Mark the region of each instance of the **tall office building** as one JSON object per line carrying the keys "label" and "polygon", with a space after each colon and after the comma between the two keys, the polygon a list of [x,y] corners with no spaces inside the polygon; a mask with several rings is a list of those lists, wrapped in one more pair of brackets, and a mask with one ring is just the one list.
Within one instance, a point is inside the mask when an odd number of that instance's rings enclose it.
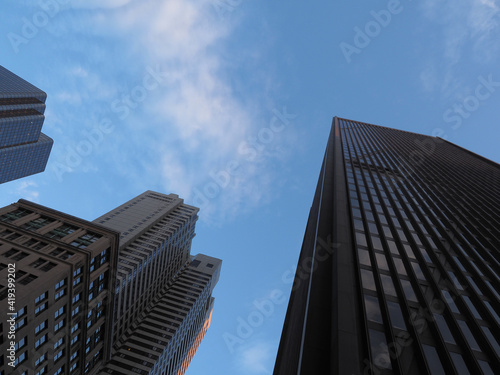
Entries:
{"label": "tall office building", "polygon": [[500,296],[497,290],[500,282],[500,165],[442,139],[334,117],[331,131],[306,229],[274,369],[274,375],[312,374],[500,374]]}
{"label": "tall office building", "polygon": [[113,345],[113,356],[103,372],[110,374],[183,374],[195,349],[209,324],[213,306],[212,291],[218,280],[222,261],[200,254],[194,257],[189,254],[199,209],[185,204],[176,194],[167,195],[148,191],[93,221],[120,232],[120,247],[115,292],[115,303]]}
{"label": "tall office building", "polygon": [[[14,367],[19,375],[66,374],[183,374],[209,326],[213,307],[212,291],[218,280],[221,266],[221,260],[200,254],[191,257],[190,251],[198,209],[186,204],[175,194],[166,195],[148,191],[92,222],[85,221],[23,200],[0,209],[0,311],[6,318],[8,312],[17,312],[17,317],[12,317],[12,327],[7,318],[0,324],[0,375],[12,374]],[[16,273],[14,309],[10,309],[12,297],[8,281],[13,267]],[[15,356],[9,359],[10,341],[14,341]],[[16,333],[14,338],[8,337],[13,329]]]}
{"label": "tall office building", "polygon": [[44,119],[46,93],[37,88],[0,65],[0,183],[2,183],[34,174],[44,171],[53,144],[53,140],[41,132]]}
{"label": "tall office building", "polygon": [[38,374],[97,374],[98,369],[111,354],[112,320],[107,316],[113,307],[114,273],[116,269],[119,238],[118,233],[95,224],[24,200],[0,209],[0,310],[2,317],[0,324],[0,375],[17,374],[21,375]]}

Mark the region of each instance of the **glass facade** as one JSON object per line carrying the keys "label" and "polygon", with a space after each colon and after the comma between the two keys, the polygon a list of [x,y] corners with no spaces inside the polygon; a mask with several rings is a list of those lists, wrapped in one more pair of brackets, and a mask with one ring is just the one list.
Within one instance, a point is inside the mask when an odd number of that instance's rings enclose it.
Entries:
{"label": "glass facade", "polygon": [[6,69],[0,65],[0,183],[2,183],[44,171],[53,144],[53,140],[41,132],[44,120],[46,94],[42,91]]}
{"label": "glass facade", "polygon": [[[483,373],[485,368],[500,374],[499,324],[500,298],[494,287],[499,281],[500,266],[498,252],[500,248],[500,169],[499,165],[441,139],[364,123],[335,118],[306,235],[312,225],[318,236],[309,244],[304,241],[301,259],[306,251],[314,260],[319,236],[331,237],[336,246],[327,262],[329,267],[318,264],[316,272],[311,273],[304,296],[307,304],[301,312],[295,299],[301,290],[293,290],[288,310],[274,374],[296,373],[305,374],[337,370],[341,373],[414,374],[450,374]],[[323,316],[334,321],[322,324],[329,330],[328,358],[313,362],[315,356],[307,351],[323,343],[324,338],[314,331],[319,324],[316,308],[326,304],[314,301],[322,295],[323,283],[329,283],[333,295]],[[343,344],[352,347],[349,362],[339,353],[344,349],[338,344],[344,336]],[[330,215],[313,211],[316,204],[320,209],[324,202],[329,202]],[[289,332],[292,321],[303,329],[299,335]],[[301,343],[294,353],[289,342],[293,339]],[[290,365],[283,362],[290,359],[290,352],[298,356]],[[321,226],[333,226],[331,232]],[[338,302],[343,298],[347,298],[345,305]],[[343,314],[349,314],[340,325]],[[340,227],[349,235],[340,234]],[[341,283],[351,283],[348,288]]]}

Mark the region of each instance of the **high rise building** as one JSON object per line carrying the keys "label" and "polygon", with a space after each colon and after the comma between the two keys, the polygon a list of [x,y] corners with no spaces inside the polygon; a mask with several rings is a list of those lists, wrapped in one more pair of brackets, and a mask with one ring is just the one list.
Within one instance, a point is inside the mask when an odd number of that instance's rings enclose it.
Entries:
{"label": "high rise building", "polygon": [[283,329],[274,371],[275,375],[312,374],[500,374],[500,295],[497,289],[500,284],[500,165],[442,139],[339,118],[334,119],[309,217]]}
{"label": "high rise building", "polygon": [[0,183],[2,183],[34,174],[44,171],[53,144],[53,140],[41,132],[44,119],[46,93],[37,88],[0,65]]}
{"label": "high rise building", "polygon": [[[10,321],[0,322],[0,375],[12,374],[14,364],[19,374],[183,374],[210,324],[214,300],[211,295],[219,277],[221,260],[200,254],[191,257],[190,250],[198,209],[187,205],[175,194],[166,195],[147,191],[91,223],[23,200],[0,209],[0,311],[6,318],[8,312],[18,312]],[[11,295],[9,276],[15,267],[15,296]],[[14,357],[8,358],[12,340],[14,344]],[[9,302],[14,299],[16,303],[11,311]],[[13,329],[16,337],[8,337]]]}
{"label": "high rise building", "polygon": [[115,289],[115,299],[113,356],[103,372],[110,374],[183,374],[185,370],[196,347],[209,325],[213,306],[212,291],[218,280],[222,261],[218,259],[199,254],[193,258],[190,254],[191,242],[195,235],[194,230],[199,209],[185,204],[176,194],[166,195],[148,191],[93,221],[120,232],[120,246]]}
{"label": "high rise building", "polygon": [[111,354],[112,320],[107,316],[113,309],[114,274],[117,263],[119,237],[118,233],[95,224],[24,200],[0,209],[0,309],[2,317],[0,324],[0,374],[96,374],[98,369]]}

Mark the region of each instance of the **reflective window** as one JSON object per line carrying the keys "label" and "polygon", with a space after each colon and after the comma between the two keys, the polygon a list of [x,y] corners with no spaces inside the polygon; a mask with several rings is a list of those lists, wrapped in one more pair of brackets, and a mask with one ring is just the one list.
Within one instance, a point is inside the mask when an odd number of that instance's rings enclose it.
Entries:
{"label": "reflective window", "polygon": [[370,270],[362,269],[361,270],[362,284],[364,288],[365,288],[369,290],[376,291],[376,288],[372,272]]}
{"label": "reflective window", "polygon": [[375,250],[379,250],[383,251],[384,250],[381,242],[380,238],[376,236],[371,236],[371,239],[373,247]]}
{"label": "reflective window", "polygon": [[472,286],[479,295],[483,295],[482,291],[481,290],[474,281],[471,276],[466,276],[467,279]]}
{"label": "reflective window", "polygon": [[483,301],[492,315],[494,317],[498,324],[500,324],[500,318],[496,312],[491,305],[489,301]]}
{"label": "reflective window", "polygon": [[390,276],[386,275],[380,275],[384,291],[386,294],[397,297],[396,291],[392,280]]}
{"label": "reflective window", "polygon": [[358,232],[354,232],[356,233],[356,243],[359,245],[363,246],[367,246],[366,236],[362,233]]}
{"label": "reflective window", "polygon": [[412,286],[411,285],[410,281],[402,279],[401,282],[405,296],[408,301],[418,302],[418,301]]}
{"label": "reflective window", "polygon": [[358,249],[359,263],[363,265],[370,266],[371,266],[371,263],[369,254],[368,250],[360,249]]}
{"label": "reflective window", "polygon": [[379,268],[380,269],[384,270],[389,271],[389,269],[385,255],[381,253],[375,253],[377,264]]}
{"label": "reflective window", "polygon": [[393,254],[399,255],[399,251],[398,250],[395,242],[391,240],[387,240],[387,243],[389,247],[390,252]]}
{"label": "reflective window", "polygon": [[491,345],[495,351],[498,356],[500,356],[500,347],[497,341],[494,337],[491,331],[488,327],[481,326],[482,329],[489,341]]}
{"label": "reflective window", "polygon": [[391,301],[387,301],[392,326],[398,328],[402,330],[406,330],[406,326],[404,320],[401,309],[399,304]]}
{"label": "reflective window", "polygon": [[470,373],[467,368],[467,367],[463,358],[459,353],[451,352],[450,353],[451,357],[456,369],[458,373],[458,374],[465,375],[470,375]]}
{"label": "reflective window", "polygon": [[406,270],[403,263],[401,259],[397,258],[393,258],[394,262],[395,265],[398,273],[403,275],[407,275]]}
{"label": "reflective window", "polygon": [[381,312],[378,300],[376,297],[369,295],[364,294],[364,299],[367,318],[369,320],[378,323],[383,324]]}
{"label": "reflective window", "polygon": [[451,294],[446,290],[442,290],[443,295],[445,300],[446,301],[453,312],[459,314],[460,312],[458,308],[454,302],[454,298],[452,298]]}
{"label": "reflective window", "polygon": [[474,350],[480,351],[480,350],[479,346],[474,337],[471,331],[465,321],[459,320],[457,320],[458,323],[471,348]]}
{"label": "reflective window", "polygon": [[443,316],[439,314],[433,314],[436,322],[443,338],[445,342],[453,344],[457,344],[456,343],[452,334]]}
{"label": "reflective window", "polygon": [[426,359],[431,375],[446,375],[446,374],[443,367],[435,347],[428,345],[423,344],[422,346],[423,348]]}
{"label": "reflective window", "polygon": [[478,360],[478,362],[481,368],[484,375],[494,375],[494,373],[487,361]]}
{"label": "reflective window", "polygon": [[448,273],[451,279],[455,285],[459,290],[464,290],[462,286],[458,280],[455,275],[452,271],[448,271]]}
{"label": "reflective window", "polygon": [[390,359],[387,342],[385,336],[383,332],[372,330],[374,329],[369,329],[370,344],[371,352],[373,360],[373,364],[379,368],[384,369],[391,369],[392,367]]}
{"label": "reflective window", "polygon": [[471,311],[476,319],[482,319],[481,315],[480,315],[475,306],[468,296],[462,296],[462,297],[465,301]]}
{"label": "reflective window", "polygon": [[417,278],[425,281],[426,279],[420,266],[420,265],[414,262],[411,262],[411,264]]}
{"label": "reflective window", "polygon": [[408,257],[412,259],[416,259],[413,251],[410,246],[411,245],[403,245],[406,253]]}

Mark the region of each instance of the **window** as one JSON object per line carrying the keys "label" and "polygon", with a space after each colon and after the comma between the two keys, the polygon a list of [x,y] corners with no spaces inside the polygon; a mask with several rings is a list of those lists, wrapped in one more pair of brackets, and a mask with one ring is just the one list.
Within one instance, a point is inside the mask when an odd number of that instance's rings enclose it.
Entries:
{"label": "window", "polygon": [[64,224],[52,230],[45,234],[45,236],[49,238],[53,238],[59,240],[72,233],[78,229],[77,227],[71,225],[65,224]]}
{"label": "window", "polygon": [[60,367],[54,374],[55,375],[59,375],[64,373],[64,366]]}
{"label": "window", "polygon": [[55,285],[55,289],[56,291],[61,288],[61,287],[65,285],[65,280],[67,279],[63,279]]}
{"label": "window", "polygon": [[377,298],[373,296],[364,294],[364,297],[365,307],[367,319],[374,322],[378,323],[383,324],[382,315],[380,309],[379,303]]}
{"label": "window", "polygon": [[46,319],[45,321],[41,323],[36,327],[34,331],[35,335],[36,335],[45,329],[48,325],[48,321]]}
{"label": "window", "polygon": [[35,373],[35,375],[40,375],[45,374],[47,370],[47,366],[44,366],[44,367],[40,369],[40,370]]}
{"label": "window", "polygon": [[54,326],[54,331],[55,333],[61,329],[64,325],[64,319],[60,321]]}
{"label": "window", "polygon": [[39,338],[35,343],[34,348],[35,346],[35,350],[37,348],[44,343],[47,339],[47,334],[45,334]]}
{"label": "window", "polygon": [[[71,339],[70,345],[74,345],[77,341],[78,343],[79,335],[77,335]],[[75,355],[76,357],[76,352],[72,355]],[[71,360],[74,358],[69,359]]]}
{"label": "window", "polygon": [[434,318],[437,324],[443,338],[445,342],[453,344],[457,344],[456,343],[450,330],[443,316],[439,314],[434,313]]}
{"label": "window", "polygon": [[72,372],[77,368],[78,364],[78,362],[75,362],[75,363],[71,365],[70,370],[70,372]]}
{"label": "window", "polygon": [[380,274],[382,284],[385,294],[397,297],[396,291],[392,280],[391,277],[392,276]]}
{"label": "window", "polygon": [[65,295],[66,289],[63,289],[61,290],[55,294],[55,299],[56,301],[60,298]]}
{"label": "window", "polygon": [[71,331],[71,335],[72,334],[78,330],[79,328],[79,323],[77,323],[72,327]]}
{"label": "window", "polygon": [[58,353],[54,354],[54,358],[53,359],[55,364],[62,356],[64,351],[65,350],[60,350]]}
{"label": "window", "polygon": [[81,277],[76,278],[73,282],[73,286],[75,286],[81,283]]}
{"label": "window", "polygon": [[54,350],[58,348],[63,344],[64,340],[65,339],[61,338],[54,344]]}
{"label": "window", "polygon": [[457,320],[458,324],[471,348],[474,350],[480,351],[480,350],[479,346],[474,337],[466,322],[462,320]]}
{"label": "window", "polygon": [[18,341],[15,345],[15,350],[17,351],[22,348],[27,344],[27,336],[24,337]]}
{"label": "window", "polygon": [[33,212],[29,211],[23,208],[19,208],[11,212],[4,214],[0,217],[0,221],[5,222],[11,222],[23,217]]}
{"label": "window", "polygon": [[37,315],[47,308],[48,304],[47,302],[44,303],[38,306],[35,310],[35,315]]}
{"label": "window", "polygon": [[79,312],[80,308],[78,305],[77,307],[73,309],[72,313],[72,317],[74,317]]}
{"label": "window", "polygon": [[75,295],[72,299],[72,304],[74,304],[78,301],[80,300],[81,294],[80,292],[79,294]]}
{"label": "window", "polygon": [[29,254],[24,252],[20,252],[20,253],[12,257],[11,259],[15,261],[19,261],[23,259],[29,255]]}
{"label": "window", "polygon": [[422,347],[423,347],[425,356],[429,367],[430,373],[432,375],[444,375],[446,374],[444,370],[435,347],[429,345],[423,344]]}
{"label": "window", "polygon": [[54,319],[56,319],[64,313],[65,308],[64,306],[62,307],[56,311],[54,315]]}
{"label": "window", "polygon": [[14,367],[23,362],[27,359],[27,353],[26,351],[24,352],[18,356],[14,362]]}
{"label": "window", "polygon": [[35,362],[35,367],[39,366],[42,363],[47,359],[47,353],[45,353],[41,355]]}
{"label": "window", "polygon": [[42,216],[38,218],[22,225],[21,228],[28,230],[35,231],[55,221],[56,220],[43,216]]}
{"label": "window", "polygon": [[24,326],[26,324],[27,320],[27,318],[21,318],[23,319],[18,320],[15,326],[16,331],[20,328]]}
{"label": "window", "polygon": [[362,283],[364,288],[365,288],[369,290],[376,291],[376,288],[372,272],[369,270],[365,269],[361,269]]}
{"label": "window", "polygon": [[27,285],[38,278],[38,277],[32,274],[30,274],[28,275],[19,281],[18,282],[18,283],[23,285]]}
{"label": "window", "polygon": [[392,369],[391,361],[388,349],[387,340],[386,342],[385,333],[371,329],[369,329],[370,346],[372,355],[372,358],[374,358],[374,365],[380,368],[385,369]]}
{"label": "window", "polygon": [[35,305],[37,305],[45,299],[47,298],[48,292],[43,292],[43,293],[39,295],[39,296],[35,298]]}
{"label": "window", "polygon": [[76,351],[73,353],[72,354],[70,358],[70,362],[71,361],[77,357],[78,353],[78,351]]}

